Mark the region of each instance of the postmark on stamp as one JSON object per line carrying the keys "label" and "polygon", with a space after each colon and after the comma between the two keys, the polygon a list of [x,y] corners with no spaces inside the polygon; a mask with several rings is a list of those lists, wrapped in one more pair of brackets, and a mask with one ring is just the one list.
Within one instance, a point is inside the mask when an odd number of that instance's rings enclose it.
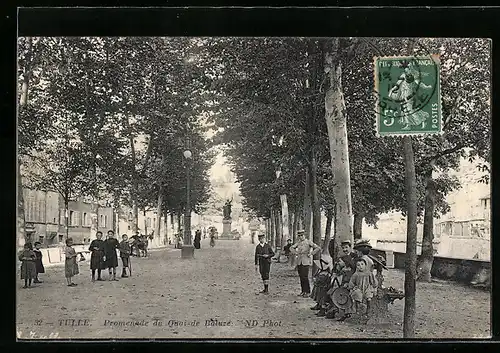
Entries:
{"label": "postmark on stamp", "polygon": [[435,55],[408,57],[401,56],[393,57],[374,57],[374,76],[376,99],[376,131],[378,136],[418,134],[434,134],[442,132],[442,119],[440,89],[440,67],[439,56]]}

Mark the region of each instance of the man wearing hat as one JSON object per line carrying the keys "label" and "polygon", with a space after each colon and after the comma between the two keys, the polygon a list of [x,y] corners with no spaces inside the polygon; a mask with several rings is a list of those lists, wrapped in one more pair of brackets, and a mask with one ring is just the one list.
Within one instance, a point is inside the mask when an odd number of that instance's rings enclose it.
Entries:
{"label": "man wearing hat", "polygon": [[[370,245],[368,240],[363,240],[359,239],[361,240],[356,241],[354,245],[354,249],[357,255],[353,260],[354,263],[361,259],[365,260],[367,267],[367,271],[373,272],[374,266],[374,262],[369,255],[372,246]],[[353,306],[345,309],[344,315],[337,321],[343,321],[351,316],[352,313],[356,312],[355,307]],[[346,286],[349,285],[343,281],[342,281],[343,285]],[[355,266],[352,272],[351,275],[355,272]]]}
{"label": "man wearing hat", "polygon": [[[345,240],[341,242],[342,255],[339,260],[335,263],[334,267],[334,271],[336,275],[337,279],[337,286],[344,286],[348,284],[350,279],[352,275],[356,269],[356,261],[358,257],[358,254],[352,250],[351,242],[349,240]],[[325,315],[327,319],[333,319],[339,311],[335,305],[330,305],[327,309]],[[332,281],[328,290],[328,292],[331,296],[336,288],[334,287],[335,281]],[[330,243],[334,242],[332,240]],[[339,278],[341,278],[339,283]]]}
{"label": "man wearing hat", "polygon": [[256,271],[259,270],[264,285],[264,289],[259,293],[268,294],[269,278],[270,269],[271,263],[272,258],[275,254],[270,245],[265,242],[265,234],[259,234],[258,237],[259,243],[256,247],[255,254],[255,261]]}
{"label": "man wearing hat", "polygon": [[312,256],[321,250],[321,248],[310,240],[305,238],[304,230],[297,231],[298,241],[296,244],[292,245],[290,249],[297,255],[297,267],[301,285],[301,293],[298,295],[304,297],[309,297],[311,291],[309,281],[309,268],[312,264]]}

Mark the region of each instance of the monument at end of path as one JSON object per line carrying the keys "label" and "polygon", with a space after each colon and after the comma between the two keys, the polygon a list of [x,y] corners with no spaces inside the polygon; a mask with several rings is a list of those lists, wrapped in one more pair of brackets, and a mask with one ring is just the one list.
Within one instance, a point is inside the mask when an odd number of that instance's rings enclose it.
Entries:
{"label": "monument at end of path", "polygon": [[233,239],[233,235],[231,231],[231,226],[232,222],[231,213],[232,200],[227,200],[224,206],[223,207],[223,231],[220,237],[222,239]]}

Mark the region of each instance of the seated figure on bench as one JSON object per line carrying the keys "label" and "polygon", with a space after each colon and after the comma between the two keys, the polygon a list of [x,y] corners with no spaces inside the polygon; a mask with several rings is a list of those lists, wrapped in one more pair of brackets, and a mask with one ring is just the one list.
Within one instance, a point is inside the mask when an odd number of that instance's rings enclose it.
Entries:
{"label": "seated figure on bench", "polygon": [[[328,289],[328,293],[330,296],[337,287],[346,285],[349,283],[350,279],[356,268],[355,267],[356,260],[358,255],[352,249],[350,241],[343,241],[341,244],[343,254],[339,260],[335,263],[333,271],[334,271],[334,276],[332,276],[332,280],[329,288]],[[330,305],[328,307],[326,311],[326,318],[331,319],[335,318],[335,316],[339,311],[337,307],[330,301]]]}

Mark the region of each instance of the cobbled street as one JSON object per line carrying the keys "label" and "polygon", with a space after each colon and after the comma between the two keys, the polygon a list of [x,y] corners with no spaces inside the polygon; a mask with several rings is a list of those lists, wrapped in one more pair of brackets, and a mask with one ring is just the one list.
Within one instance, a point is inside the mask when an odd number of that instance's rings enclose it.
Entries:
{"label": "cobbled street", "polygon": [[[300,289],[297,273],[286,263],[272,263],[270,295],[257,295],[261,288],[260,276],[255,272],[253,261],[254,246],[246,236],[237,241],[218,240],[214,249],[210,248],[208,239],[202,240],[202,249],[196,251],[194,260],[181,260],[180,251],[172,248],[153,250],[148,258],[132,258],[132,276],[118,281],[91,282],[88,262],[80,262],[80,274],[74,278],[77,287],[66,287],[63,266],[46,267],[46,273],[40,278],[45,282],[24,290],[18,279],[17,302],[17,329],[19,338],[74,338],[101,339],[142,338],[151,339],[174,338],[386,338],[401,338],[404,301],[397,301],[389,308],[393,324],[369,326],[344,323],[316,317],[310,307],[314,304],[313,299],[296,297]],[[440,281],[432,283],[417,283],[416,338],[482,338],[490,336],[490,295],[486,291]],[[403,289],[404,273],[391,269],[386,275],[385,285]],[[118,323],[132,321],[142,325],[136,326],[123,326]],[[219,325],[214,327],[215,319]]]}

